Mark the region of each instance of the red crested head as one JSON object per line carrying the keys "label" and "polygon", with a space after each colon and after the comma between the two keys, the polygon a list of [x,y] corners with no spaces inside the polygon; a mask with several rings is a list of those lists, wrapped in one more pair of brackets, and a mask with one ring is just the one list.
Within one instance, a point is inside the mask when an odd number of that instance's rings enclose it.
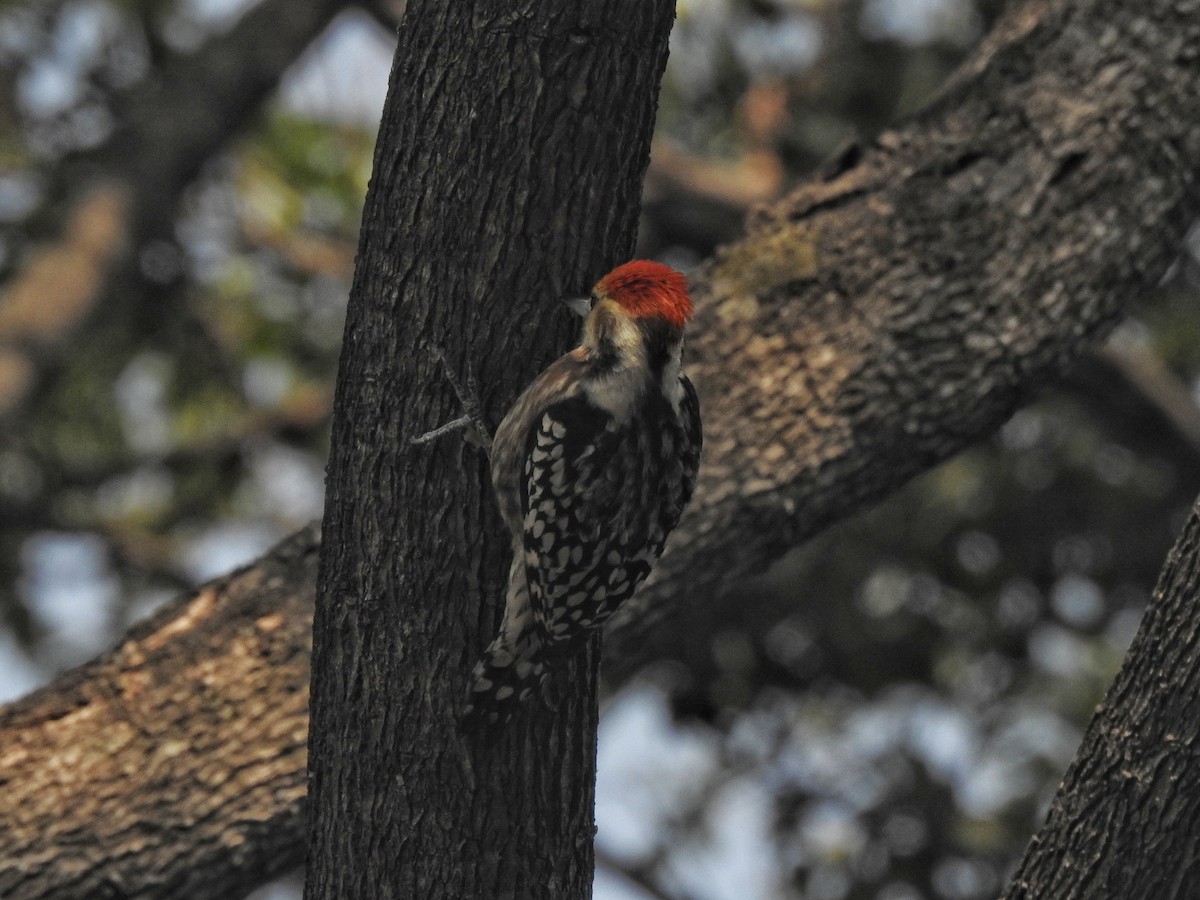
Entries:
{"label": "red crested head", "polygon": [[617,267],[602,278],[595,286],[594,293],[598,298],[612,300],[634,318],[661,318],[681,330],[693,314],[693,306],[688,290],[686,278],[683,274],[665,265],[652,261],[634,260]]}

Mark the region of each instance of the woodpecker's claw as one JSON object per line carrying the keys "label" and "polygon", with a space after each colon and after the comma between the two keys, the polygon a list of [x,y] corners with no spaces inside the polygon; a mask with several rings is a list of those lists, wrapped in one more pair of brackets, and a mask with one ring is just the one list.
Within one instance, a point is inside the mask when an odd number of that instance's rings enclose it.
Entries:
{"label": "woodpecker's claw", "polygon": [[472,427],[471,417],[464,415],[419,436],[410,439],[410,443],[414,445],[421,445],[430,443],[443,435]]}
{"label": "woodpecker's claw", "polygon": [[464,414],[458,418],[421,435],[410,439],[411,444],[420,445],[429,443],[446,434],[465,429],[464,439],[481,447],[490,453],[491,436],[480,409],[477,386],[472,372],[468,370],[464,383],[460,381],[448,362],[443,351],[439,348],[436,355],[442,366],[445,375],[463,408]]}

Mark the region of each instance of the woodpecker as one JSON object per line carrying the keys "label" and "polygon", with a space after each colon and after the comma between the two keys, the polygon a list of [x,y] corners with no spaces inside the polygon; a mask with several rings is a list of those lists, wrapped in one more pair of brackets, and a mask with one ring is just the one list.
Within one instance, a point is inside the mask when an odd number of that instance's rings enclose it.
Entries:
{"label": "woodpecker", "polygon": [[491,446],[491,476],[500,511],[512,537],[513,556],[501,629],[473,671],[466,713],[492,723],[503,723],[540,685],[550,668],[579,651],[648,575],[693,493],[703,440],[697,394],[681,368],[684,330],[693,310],[684,275],[667,266],[639,259],[620,266],[599,280],[589,297],[567,302],[585,320],[579,345],[549,366],[518,398],[497,429]]}

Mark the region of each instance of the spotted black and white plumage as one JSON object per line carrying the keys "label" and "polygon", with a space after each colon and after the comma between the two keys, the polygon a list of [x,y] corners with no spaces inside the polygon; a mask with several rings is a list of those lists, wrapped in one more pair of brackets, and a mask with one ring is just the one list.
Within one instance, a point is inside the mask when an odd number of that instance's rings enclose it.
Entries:
{"label": "spotted black and white plumage", "polygon": [[596,286],[580,346],[553,363],[520,397],[498,429],[493,443],[492,476],[501,512],[513,536],[514,558],[501,631],[473,672],[469,710],[491,721],[504,721],[539,685],[550,667],[578,651],[647,577],[694,491],[702,440],[696,391],[681,370],[683,326],[692,310],[682,275],[656,263],[634,262],[615,270]]}

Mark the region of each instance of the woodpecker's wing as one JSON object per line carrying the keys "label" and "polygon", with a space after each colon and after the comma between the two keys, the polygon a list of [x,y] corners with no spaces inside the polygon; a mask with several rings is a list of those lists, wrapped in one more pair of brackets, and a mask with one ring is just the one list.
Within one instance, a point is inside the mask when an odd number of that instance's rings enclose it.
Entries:
{"label": "woodpecker's wing", "polygon": [[665,541],[661,511],[662,451],[657,432],[634,423],[618,429],[612,418],[579,395],[549,406],[531,431],[527,445],[523,484],[525,563],[532,611],[542,630],[544,650],[572,650],[606,620],[648,574]]}
{"label": "woodpecker's wing", "polygon": [[[703,439],[701,419],[698,396],[692,383],[686,376],[681,376],[681,381],[684,391],[684,397],[681,406],[682,444],[679,455],[682,470],[680,515],[692,497],[695,488],[701,455]],[[678,520],[678,515],[666,530],[671,531]]]}

